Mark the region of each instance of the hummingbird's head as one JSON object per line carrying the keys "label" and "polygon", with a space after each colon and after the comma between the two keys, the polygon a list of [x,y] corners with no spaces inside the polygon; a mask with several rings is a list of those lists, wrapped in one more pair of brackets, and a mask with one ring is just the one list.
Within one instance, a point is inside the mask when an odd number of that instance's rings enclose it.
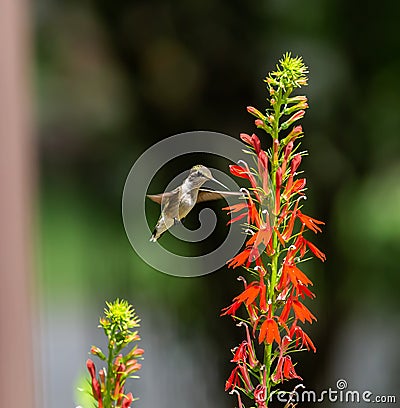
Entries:
{"label": "hummingbird's head", "polygon": [[205,166],[201,165],[196,165],[191,168],[188,178],[189,181],[193,183],[198,185],[202,185],[204,183],[209,180],[212,180],[213,178],[211,171]]}
{"label": "hummingbird's head", "polygon": [[206,166],[202,165],[197,165],[191,168],[188,178],[187,179],[187,180],[194,185],[196,185],[200,187],[207,181],[211,180],[221,185],[225,188],[228,188],[220,182],[214,178],[211,172]]}

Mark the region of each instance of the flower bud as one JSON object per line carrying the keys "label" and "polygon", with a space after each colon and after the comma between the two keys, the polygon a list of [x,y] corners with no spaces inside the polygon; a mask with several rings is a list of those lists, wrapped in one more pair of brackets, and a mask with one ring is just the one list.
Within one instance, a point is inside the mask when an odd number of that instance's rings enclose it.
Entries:
{"label": "flower bud", "polygon": [[94,362],[90,359],[88,359],[86,363],[86,365],[92,379],[95,378],[96,374],[95,370],[95,366]]}
{"label": "flower bud", "polygon": [[138,348],[134,347],[126,356],[127,360],[131,360],[130,359],[139,357],[143,355],[144,354],[144,350],[142,348]]}
{"label": "flower bud", "polygon": [[100,359],[105,360],[106,360],[106,358],[104,354],[102,353],[101,349],[95,346],[92,346],[90,350],[90,353],[99,357]]}
{"label": "flower bud", "polygon": [[278,153],[280,145],[279,141],[278,139],[274,139],[273,144],[273,162],[274,164],[278,163]]}
{"label": "flower bud", "polygon": [[300,154],[296,154],[291,161],[290,168],[291,166],[291,173],[294,174],[299,166],[301,162],[302,158]]}
{"label": "flower bud", "polygon": [[99,371],[99,375],[101,382],[101,384],[104,388],[105,386],[105,373],[104,369],[100,369]]}
{"label": "flower bud", "polygon": [[286,161],[287,160],[289,156],[293,149],[293,145],[294,145],[292,141],[290,142],[289,142],[285,149],[284,153],[284,157]]}
{"label": "flower bud", "polygon": [[264,120],[265,120],[266,117],[260,111],[255,108],[251,106],[248,106],[247,109],[248,112],[259,119]]}
{"label": "flower bud", "polygon": [[296,121],[304,117],[305,113],[305,111],[304,110],[300,110],[292,115],[286,122],[282,123],[281,127],[284,131],[286,129]]}

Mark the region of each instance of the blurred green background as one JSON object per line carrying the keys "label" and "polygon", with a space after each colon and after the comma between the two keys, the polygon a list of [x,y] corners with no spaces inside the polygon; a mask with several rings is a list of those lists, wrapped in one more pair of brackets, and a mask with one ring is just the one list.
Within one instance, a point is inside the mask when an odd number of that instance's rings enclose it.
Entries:
{"label": "blurred green background", "polygon": [[[42,314],[41,331],[44,407],[70,407],[82,401],[75,391],[84,372],[89,345],[103,342],[96,325],[105,301],[121,296],[133,303],[142,319],[142,345],[146,350],[142,379],[131,384],[139,407],[234,407],[235,398],[224,393],[224,382],[232,367],[230,350],[244,335],[228,318],[219,318],[219,312],[239,290],[236,271],[224,269],[200,278],[173,278],[149,268],[133,251],[125,235],[121,215],[121,195],[128,172],[139,155],[156,142],[171,135],[190,130],[211,130],[239,137],[239,132],[255,132],[252,118],[246,112],[247,105],[265,108],[264,77],[286,50],[303,57],[310,70],[310,86],[304,89],[311,105],[303,122],[305,133],[302,146],[311,154],[303,161],[309,186],[307,213],[327,222],[323,234],[315,241],[329,258],[324,265],[314,260],[306,266],[318,296],[312,307],[319,320],[310,330],[318,349],[317,355],[300,355],[298,371],[308,389],[320,390],[334,387],[339,377],[347,380],[350,389],[370,390],[376,394],[395,394],[400,388],[398,337],[400,324],[398,259],[400,251],[400,95],[400,42],[397,28],[400,15],[400,7],[396,3],[368,1],[343,2],[330,0],[245,2],[233,0],[140,1],[38,0],[34,5],[36,105],[40,168],[40,183],[37,255]],[[154,190],[162,191],[171,177],[167,168],[158,175]],[[197,161],[188,165],[181,162],[172,163],[169,170],[184,171]],[[216,236],[223,239],[225,218],[221,218]],[[166,245],[180,245],[168,233],[163,239]],[[156,220],[158,208],[149,205],[149,219]]]}

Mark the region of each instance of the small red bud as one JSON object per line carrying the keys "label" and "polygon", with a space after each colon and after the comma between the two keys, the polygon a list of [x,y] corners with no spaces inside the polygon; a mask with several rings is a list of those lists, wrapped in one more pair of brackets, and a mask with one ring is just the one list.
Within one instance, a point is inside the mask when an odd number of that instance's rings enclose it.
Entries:
{"label": "small red bud", "polygon": [[274,139],[273,144],[273,162],[276,163],[278,162],[278,153],[280,145],[279,141],[278,139]]}
{"label": "small red bud", "polygon": [[144,354],[144,349],[140,348],[137,348],[134,353],[133,355],[136,356],[140,356]]}
{"label": "small red bud", "polygon": [[88,359],[86,363],[86,365],[92,379],[95,378],[96,374],[95,370],[95,366],[94,362],[90,359]]}
{"label": "small red bud", "polygon": [[133,402],[133,397],[132,393],[128,393],[124,399],[122,403],[121,408],[130,408],[131,403]]}
{"label": "small red bud", "polygon": [[258,155],[261,149],[261,144],[259,138],[253,133],[251,137],[252,144],[255,150],[257,155]]}
{"label": "small red bud", "polygon": [[296,154],[293,158],[290,165],[291,169],[291,173],[294,174],[299,166],[301,162],[302,158],[300,154]]}
{"label": "small red bud", "polygon": [[294,145],[292,141],[290,142],[289,142],[285,149],[284,153],[284,157],[286,161],[287,160],[289,156],[293,149],[293,145]]}
{"label": "small red bud", "polygon": [[241,140],[246,143],[249,144],[251,144],[251,136],[245,133],[241,133],[240,136]]}
{"label": "small red bud", "polygon": [[265,115],[263,115],[260,111],[255,108],[251,106],[248,106],[247,109],[248,112],[259,119],[265,120]]}
{"label": "small red bud", "polygon": [[102,353],[101,349],[95,346],[92,346],[90,350],[90,353],[99,357],[100,359],[105,360],[106,358],[104,354]]}
{"label": "small red bud", "polygon": [[105,386],[105,373],[103,369],[99,370],[99,375],[101,382],[102,386]]}

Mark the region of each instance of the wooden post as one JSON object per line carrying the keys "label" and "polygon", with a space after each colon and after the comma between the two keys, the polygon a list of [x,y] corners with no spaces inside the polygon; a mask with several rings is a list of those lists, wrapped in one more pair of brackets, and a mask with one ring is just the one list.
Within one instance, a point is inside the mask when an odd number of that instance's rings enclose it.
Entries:
{"label": "wooden post", "polygon": [[32,237],[31,220],[34,187],[33,144],[31,138],[32,132],[30,120],[30,79],[31,75],[30,54],[29,9],[32,4],[22,0],[0,0],[0,7],[0,279],[0,391],[1,407],[35,407],[32,332],[33,304],[31,246]]}

